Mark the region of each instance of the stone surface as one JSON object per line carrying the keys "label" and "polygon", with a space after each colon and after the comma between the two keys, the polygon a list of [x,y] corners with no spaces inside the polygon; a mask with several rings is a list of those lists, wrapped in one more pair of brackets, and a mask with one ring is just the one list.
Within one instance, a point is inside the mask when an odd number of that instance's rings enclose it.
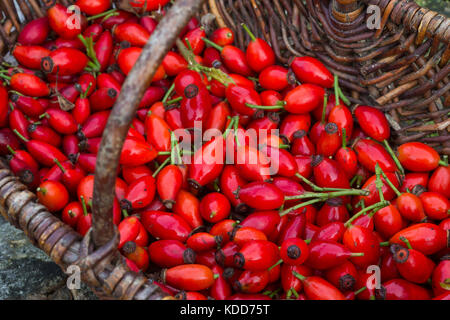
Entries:
{"label": "stone surface", "polygon": [[67,276],[62,271],[59,266],[54,263],[40,250],[32,245],[22,231],[15,228],[6,221],[0,216],[0,300],[11,299],[56,300],[92,300],[97,298],[92,291],[83,284],[80,290],[69,290],[66,285]]}

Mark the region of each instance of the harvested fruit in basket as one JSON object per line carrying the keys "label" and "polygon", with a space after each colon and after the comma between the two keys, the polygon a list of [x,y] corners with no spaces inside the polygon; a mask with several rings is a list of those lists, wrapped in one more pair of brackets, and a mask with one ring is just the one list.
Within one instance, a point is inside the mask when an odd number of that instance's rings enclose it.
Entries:
{"label": "harvested fruit in basket", "polygon": [[[395,152],[389,143],[390,129],[385,115],[374,106],[352,105],[339,86],[339,78],[315,57],[297,57],[288,65],[278,64],[271,46],[263,39],[255,37],[246,25],[241,25],[251,40],[243,51],[234,44],[235,33],[229,28],[217,29],[208,35],[193,17],[159,67],[144,95],[130,127],[120,157],[112,215],[120,236],[119,249],[130,270],[160,274],[158,286],[178,299],[291,299],[295,300],[444,299],[449,296],[450,168],[434,149],[420,142],[410,142],[400,145]],[[112,8],[110,1],[78,1],[82,14],[81,24],[76,28],[66,27],[67,9],[59,3],[49,9],[46,18],[36,19],[24,27],[12,52],[18,65],[3,64],[0,75],[4,82],[0,87],[0,154],[7,159],[14,174],[36,194],[39,202],[83,236],[92,227],[94,177],[97,155],[106,123],[124,82],[159,22],[150,16],[140,17]],[[151,11],[162,8],[168,1],[138,0],[133,5]]]}

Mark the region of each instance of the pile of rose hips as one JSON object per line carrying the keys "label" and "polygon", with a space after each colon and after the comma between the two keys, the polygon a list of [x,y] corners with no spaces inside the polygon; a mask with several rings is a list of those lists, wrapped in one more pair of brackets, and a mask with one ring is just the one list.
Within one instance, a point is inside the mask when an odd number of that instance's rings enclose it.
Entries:
{"label": "pile of rose hips", "polygon": [[[358,106],[352,110],[332,74],[314,57],[296,57],[287,67],[276,64],[274,52],[264,40],[254,37],[244,25],[251,38],[245,53],[233,45],[234,33],[226,28],[215,30],[208,38],[196,19],[192,19],[181,34],[178,46],[168,53],[143,98],[130,128],[121,156],[112,215],[120,233],[120,248],[131,270],[147,272],[163,268],[158,286],[182,299],[368,299],[450,299],[449,218],[450,168],[432,148],[416,141],[398,147],[398,158],[389,147],[390,128],[383,113],[370,106]],[[124,81],[158,22],[148,14],[140,17],[112,8],[109,0],[87,1],[77,0],[83,14],[79,28],[71,28],[65,23],[72,13],[58,3],[48,10],[47,17],[34,20],[24,27],[12,52],[19,66],[3,65],[0,75],[6,82],[0,88],[0,154],[8,158],[11,169],[31,190],[36,190],[39,201],[84,236],[90,227],[96,155],[106,122]],[[196,150],[181,150],[175,130],[184,129],[190,135],[196,121],[202,121],[204,129],[217,129],[223,134],[206,141]],[[233,155],[234,164],[214,160],[216,147],[223,147]],[[280,135],[257,136],[254,142],[245,135],[250,128],[260,132],[278,129]],[[376,287],[369,269],[379,268],[381,285]],[[155,9],[169,1],[147,1],[148,10]],[[277,162],[278,172],[269,172],[270,161]],[[250,155],[258,160],[250,164]],[[188,165],[181,162],[192,157]]]}

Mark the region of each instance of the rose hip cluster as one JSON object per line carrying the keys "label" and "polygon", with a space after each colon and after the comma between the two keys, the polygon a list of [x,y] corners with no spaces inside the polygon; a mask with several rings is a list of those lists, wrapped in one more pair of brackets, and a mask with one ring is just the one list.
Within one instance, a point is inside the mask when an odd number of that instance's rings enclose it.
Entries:
{"label": "rose hip cluster", "polygon": [[[234,35],[229,28],[220,28],[208,35],[194,17],[182,32],[176,46],[167,54],[146,91],[129,131],[121,154],[112,215],[120,234],[119,247],[131,270],[147,272],[161,271],[158,286],[180,299],[295,299],[299,300],[450,299],[449,219],[450,169],[434,149],[417,141],[401,145],[395,153],[388,144],[390,129],[384,114],[372,106],[352,107],[338,85],[338,80],[314,57],[297,57],[287,66],[276,64],[275,54],[267,42],[255,36],[243,25],[251,40],[244,52],[233,45]],[[32,190],[37,192],[39,202],[84,236],[90,228],[96,157],[106,122],[124,81],[159,21],[148,15],[139,16],[112,8],[110,0],[78,1],[82,14],[78,28],[65,24],[71,15],[63,5],[56,4],[48,10],[46,17],[34,20],[24,27],[12,52],[19,65],[3,65],[0,75],[6,83],[0,86],[0,154],[7,157],[11,170]],[[204,129],[216,129],[222,133],[190,150],[182,149],[175,131],[180,129],[192,134],[196,122],[201,122]],[[133,1],[163,17],[165,1]],[[373,273],[367,270],[379,269],[381,286],[373,286]],[[230,152],[234,161],[230,162],[215,153],[220,149]],[[278,130],[279,134],[250,136],[245,134],[251,129],[258,133]],[[276,173],[269,169],[275,161]]]}

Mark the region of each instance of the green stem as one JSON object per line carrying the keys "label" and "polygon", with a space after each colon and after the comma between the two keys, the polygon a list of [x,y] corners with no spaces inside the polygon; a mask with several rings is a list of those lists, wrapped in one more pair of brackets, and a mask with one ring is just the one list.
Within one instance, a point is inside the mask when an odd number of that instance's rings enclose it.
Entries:
{"label": "green stem", "polygon": [[405,173],[404,169],[402,166],[398,158],[395,154],[391,147],[390,146],[387,140],[383,140],[383,143],[386,149],[393,159],[401,173],[403,176]]}
{"label": "green stem", "polygon": [[307,278],[306,277],[302,275],[295,271],[292,271],[292,274],[297,278],[302,281],[303,281]]}
{"label": "green stem", "polygon": [[85,196],[80,196],[82,207],[83,211],[83,215],[86,216],[88,215],[88,213],[85,200],[84,197]]}
{"label": "green stem", "polygon": [[156,177],[161,170],[170,162],[171,158],[169,156],[157,169],[153,174],[153,178],[157,178]]}
{"label": "green stem", "polygon": [[411,250],[412,249],[413,249],[410,242],[406,237],[402,236],[400,236],[399,239],[404,242],[406,242],[404,243],[408,246],[406,247]]}
{"label": "green stem", "polygon": [[341,88],[338,85],[338,90],[340,98],[342,99],[345,105],[350,105],[351,103],[349,99],[345,96]]}
{"label": "green stem", "polygon": [[366,290],[368,288],[365,286],[363,287],[358,290],[354,292],[355,296]]}
{"label": "green stem", "polygon": [[439,163],[441,163],[441,160],[442,162],[443,160],[444,164],[441,164],[446,167],[449,165],[448,159],[448,155],[444,155],[443,158],[443,159],[442,161],[441,159]]}
{"label": "green stem", "polygon": [[25,138],[22,134],[19,133],[17,129],[14,129],[13,132],[23,141],[27,143],[28,141],[29,143],[29,140]]}
{"label": "green stem", "polygon": [[378,210],[389,205],[390,203],[387,201],[382,201],[384,202],[379,202],[368,207],[360,211],[353,216],[348,220],[346,221],[344,225],[348,228],[354,220],[355,220],[367,212],[371,210]]}
{"label": "green stem", "polygon": [[239,121],[235,121],[234,124],[235,140],[237,147],[240,147],[241,145],[239,141],[238,134],[239,125]]}
{"label": "green stem", "polygon": [[307,184],[315,191],[321,192],[328,191],[341,191],[348,190],[350,189],[338,188],[322,188],[316,185],[298,173],[296,173],[295,176],[300,179]]}
{"label": "green stem", "polygon": [[59,167],[63,174],[66,172],[66,171],[60,162],[56,157],[54,160],[55,164]]}
{"label": "green stem", "polygon": [[268,268],[268,271],[272,270],[274,268],[282,263],[283,263],[283,259],[279,259],[281,260],[278,260],[275,264]]}
{"label": "green stem", "polygon": [[175,88],[175,84],[173,83],[166,93],[162,100],[162,103],[165,104],[168,99],[171,95]]}
{"label": "green stem", "polygon": [[1,73],[0,74],[0,78],[2,78],[9,81],[11,80],[11,77],[5,75]]}
{"label": "green stem", "polygon": [[388,241],[384,241],[386,242],[380,242],[379,245],[381,247],[386,247],[390,245],[390,242]]}
{"label": "green stem", "polygon": [[111,10],[103,12],[103,13],[96,15],[88,17],[87,20],[88,21],[94,20],[99,18],[107,16],[113,13],[118,13],[116,9],[111,9]]}
{"label": "green stem", "polygon": [[324,96],[323,107],[322,111],[321,124],[325,125],[326,111],[327,106],[328,102],[328,94],[325,94]]}
{"label": "green stem", "polygon": [[177,143],[177,141],[174,133],[172,131],[171,133],[171,150],[170,163],[173,164],[176,162],[175,155],[176,157],[175,152],[176,152],[175,147]]}
{"label": "green stem", "polygon": [[92,82],[90,82],[86,90],[87,91],[85,91],[80,94],[80,98],[83,99],[85,99],[92,86]]}
{"label": "green stem", "polygon": [[398,189],[397,189],[386,175],[383,170],[379,166],[379,171],[385,180],[385,181],[391,188],[396,194],[398,196],[402,195],[401,194]]}
{"label": "green stem", "polygon": [[351,253],[351,257],[359,257],[364,256],[364,253],[362,252],[360,253]]}
{"label": "green stem", "polygon": [[39,119],[48,118],[50,117],[48,113],[44,113],[42,114],[38,117]]}
{"label": "green stem", "polygon": [[343,149],[347,149],[347,143],[346,139],[347,139],[346,133],[346,129],[344,128],[342,128],[342,147]]}
{"label": "green stem", "polygon": [[301,195],[293,196],[288,196],[284,197],[285,201],[292,200],[304,199],[315,198],[323,198],[327,199],[339,197],[344,196],[351,196],[355,195],[366,196],[368,195],[369,191],[365,190],[351,189],[345,189],[345,190],[326,193],[315,193],[307,192]]}
{"label": "green stem", "polygon": [[250,37],[252,41],[255,41],[256,39],[255,35],[254,35],[245,23],[241,23],[241,25]]}
{"label": "green stem", "polygon": [[383,183],[381,179],[381,175],[380,170],[381,169],[377,161],[375,168],[376,176],[376,187],[378,190],[380,201],[384,201],[384,196],[382,191]]}
{"label": "green stem", "polygon": [[334,76],[334,84],[335,100],[335,104],[336,106],[340,104],[339,99],[339,91],[338,80],[338,76],[336,73]]}
{"label": "green stem", "polygon": [[350,184],[350,186],[354,187],[353,186],[354,183],[358,177],[358,175],[356,175],[351,179]]}
{"label": "green stem", "polygon": [[218,45],[212,41],[204,37],[202,37],[202,40],[207,44],[221,52],[223,49],[224,48]]}
{"label": "green stem", "polygon": [[230,130],[233,128],[234,128],[234,124],[239,121],[239,117],[238,116],[234,116],[236,117],[231,118],[231,120],[225,131],[224,130],[223,138],[226,139],[228,135]]}
{"label": "green stem", "polygon": [[13,90],[9,90],[9,93],[11,93],[15,94],[19,96],[25,96],[23,94],[17,91]]}
{"label": "green stem", "polygon": [[9,151],[12,155],[15,155],[16,153],[14,149],[11,149],[13,148],[9,145],[6,146]]}
{"label": "green stem", "polygon": [[86,53],[88,57],[93,61],[88,61],[88,66],[97,72],[101,70],[101,66],[98,60],[94,49],[94,45],[92,37],[87,37],[86,39],[83,35],[79,34],[78,38],[83,44],[86,48]]}
{"label": "green stem", "polygon": [[266,110],[273,110],[283,108],[286,104],[286,102],[284,101],[278,101],[275,105],[271,106],[266,106],[256,105],[248,103],[245,103],[246,106],[252,108]]}
{"label": "green stem", "polygon": [[440,166],[448,167],[448,159],[447,161],[443,160],[440,160],[439,163]]}
{"label": "green stem", "polygon": [[296,288],[291,287],[293,288],[290,289],[291,291],[298,300],[299,296],[299,295],[295,289]]}
{"label": "green stem", "polygon": [[122,209],[122,213],[125,218],[126,218],[130,215],[128,215],[128,211],[126,209]]}
{"label": "green stem", "polygon": [[177,97],[177,98],[170,100],[164,103],[165,105],[169,105],[174,104],[181,101],[183,98],[181,97]]}
{"label": "green stem", "polygon": [[120,15],[119,14],[119,12],[115,12],[111,13],[107,15],[102,19],[101,23],[105,22],[105,21],[111,17],[116,16]]}
{"label": "green stem", "polygon": [[279,213],[280,216],[283,216],[293,211],[306,206],[312,204],[324,201],[324,198],[317,198],[319,199],[314,199],[297,205],[287,209]]}
{"label": "green stem", "polygon": [[191,44],[188,38],[187,37],[184,39],[186,43],[189,50],[189,51],[193,52],[193,49]]}

